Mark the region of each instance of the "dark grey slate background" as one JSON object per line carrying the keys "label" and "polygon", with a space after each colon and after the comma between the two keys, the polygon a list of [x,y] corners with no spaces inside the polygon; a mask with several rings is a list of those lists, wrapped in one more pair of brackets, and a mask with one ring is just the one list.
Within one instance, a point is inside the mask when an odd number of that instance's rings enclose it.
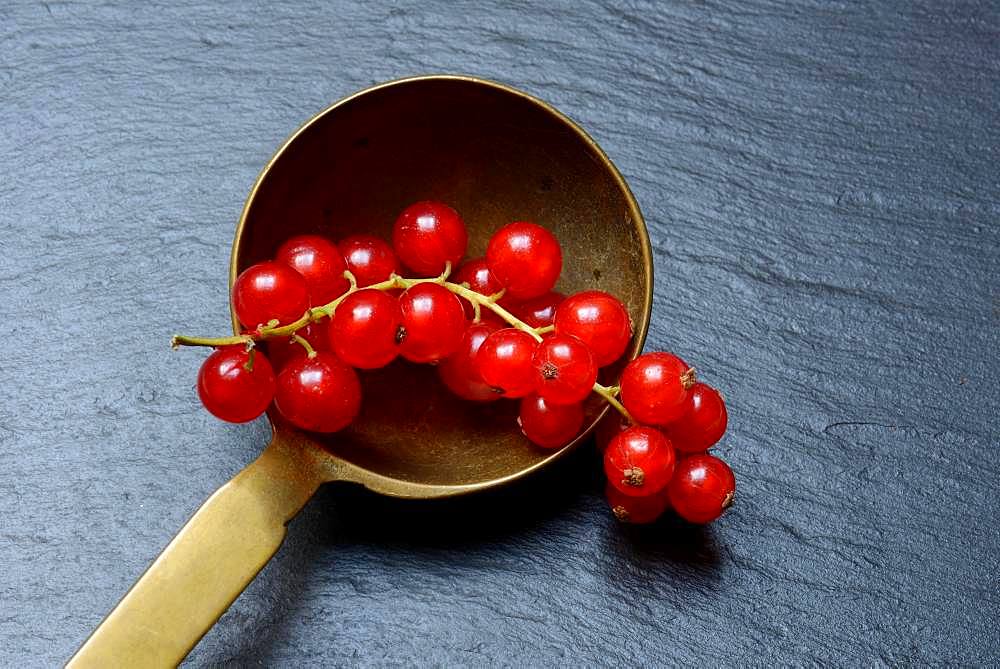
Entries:
{"label": "dark grey slate background", "polygon": [[227,2],[109,3],[51,2],[0,4],[0,501],[0,666],[51,666],[64,661],[204,498],[254,456],[268,437],[266,425],[226,426],[200,410],[192,387],[201,354],[168,351],[172,331],[225,332],[228,322],[224,279],[233,224],[256,173],[288,132],[331,101],[374,82],[419,72],[465,72],[499,79],[550,100],[589,130],[623,170],[646,214],[656,254],[656,304],[649,346],[681,352],[728,394],[733,422],[723,450],[739,477],[739,501],[730,515],[706,531],[667,522],[646,531],[624,531],[606,512],[592,448],[519,488],[463,502],[405,504],[346,489],[325,489],[292,525],[288,544],[191,656],[190,666],[760,664],[996,664],[999,660],[998,512],[1000,345],[1000,13],[996,3],[799,1],[454,3],[438,0],[384,4]]}

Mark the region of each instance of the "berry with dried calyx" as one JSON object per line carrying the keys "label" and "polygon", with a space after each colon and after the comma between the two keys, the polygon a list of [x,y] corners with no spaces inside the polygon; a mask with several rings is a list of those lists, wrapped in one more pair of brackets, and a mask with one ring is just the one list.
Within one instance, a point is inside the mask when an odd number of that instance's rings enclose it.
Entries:
{"label": "berry with dried calyx", "polygon": [[609,483],[625,495],[634,496],[650,495],[663,490],[670,481],[675,465],[675,453],[670,441],[659,431],[653,428],[636,426],[626,429],[613,438],[604,453],[604,467]]}
{"label": "berry with dried calyx", "polygon": [[621,401],[634,418],[640,423],[650,425],[664,425],[678,418],[684,411],[689,389],[695,383],[694,370],[678,357],[670,353],[655,352],[641,355],[626,366],[621,379]]}
{"label": "berry with dried calyx", "polygon": [[574,337],[557,333],[543,339],[537,346],[534,352],[532,361],[536,374],[536,392],[553,404],[573,404],[583,401],[590,393],[597,378],[597,371],[588,348],[579,340]]}
{"label": "berry with dried calyx", "polygon": [[678,464],[667,490],[672,507],[679,516],[691,523],[702,524],[711,522],[719,517],[732,505],[735,496],[736,482],[732,471],[723,460],[707,454],[699,454],[684,458]]}

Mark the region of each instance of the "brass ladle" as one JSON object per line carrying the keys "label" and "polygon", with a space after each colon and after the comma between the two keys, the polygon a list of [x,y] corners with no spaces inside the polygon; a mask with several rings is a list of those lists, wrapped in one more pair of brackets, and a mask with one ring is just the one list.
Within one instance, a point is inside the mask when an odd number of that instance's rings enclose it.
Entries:
{"label": "brass ladle", "polygon": [[[591,138],[554,108],[522,92],[494,82],[463,76],[425,76],[384,83],[343,99],[311,119],[285,142],[261,173],[245,205],[234,238],[229,285],[244,267],[272,256],[282,241],[298,233],[322,233],[337,239],[360,231],[388,238],[395,215],[410,203],[424,199],[444,200],[460,211],[470,230],[469,256],[482,254],[491,233],[512,220],[534,220],[553,230],[564,248],[564,269],[558,288],[567,293],[590,288],[604,289],[623,300],[633,319],[636,333],[624,360],[601,374],[603,383],[613,382],[625,361],[639,354],[648,328],[652,287],[651,249],[640,210],[619,172]],[[272,412],[273,439],[264,452],[205,502],[68,663],[70,667],[169,666],[180,662],[275,553],[285,537],[286,526],[323,482],[356,482],[377,493],[403,498],[437,498],[465,494],[511,483],[559,459],[586,436],[554,452],[534,448],[517,430],[515,402],[474,405],[449,396],[430,367],[397,362],[385,369],[363,375],[363,413],[352,427],[331,437],[295,431]],[[588,402],[588,432],[608,408],[596,395]]]}

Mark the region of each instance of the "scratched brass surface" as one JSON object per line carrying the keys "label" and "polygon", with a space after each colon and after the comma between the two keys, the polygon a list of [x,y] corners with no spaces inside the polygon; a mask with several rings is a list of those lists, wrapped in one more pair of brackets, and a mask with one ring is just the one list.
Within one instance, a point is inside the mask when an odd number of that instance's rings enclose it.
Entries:
{"label": "scratched brass surface", "polygon": [[[496,83],[468,77],[430,76],[390,82],[352,95],[324,110],[292,135],[264,168],[247,201],[235,234],[229,282],[246,266],[271,256],[284,239],[298,233],[317,232],[337,239],[359,231],[387,237],[397,212],[419,198],[445,200],[462,214],[470,231],[469,256],[482,255],[491,232],[512,220],[533,220],[553,230],[564,247],[564,270],[557,289],[565,293],[596,287],[621,297],[632,315],[636,334],[625,359],[638,355],[647,331],[652,289],[652,262],[648,238],[639,208],[617,170],[587,135],[559,112],[528,95]],[[513,481],[559,458],[584,437],[554,452],[533,448],[516,430],[516,402],[473,405],[447,395],[431,368],[398,361],[384,370],[362,373],[365,405],[354,426],[333,436],[308,435],[288,428],[271,412],[274,438],[259,458],[208,499],[70,661],[69,667],[156,667],[177,665],[280,547],[288,523],[323,481],[355,481],[379,493],[401,497],[426,498],[464,494]],[[588,406],[589,426],[595,424],[604,409],[595,398]],[[601,373],[603,382],[614,381],[622,363]]]}

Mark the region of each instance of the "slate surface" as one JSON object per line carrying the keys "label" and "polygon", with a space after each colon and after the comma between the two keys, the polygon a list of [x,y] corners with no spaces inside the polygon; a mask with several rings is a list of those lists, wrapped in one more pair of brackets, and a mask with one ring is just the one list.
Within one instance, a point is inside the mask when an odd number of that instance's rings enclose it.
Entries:
{"label": "slate surface", "polygon": [[606,511],[592,448],[520,487],[464,503],[404,504],[345,489],[325,489],[292,525],[287,545],[190,656],[189,666],[411,665],[926,664],[994,665],[1000,662],[998,552],[1000,249],[1000,11],[995,3],[800,1],[465,3],[89,3],[0,3],[0,343],[0,666],[52,666],[64,661],[206,496],[252,458],[268,437],[266,425],[227,426],[200,410],[192,388],[200,354],[167,350],[172,331],[223,332],[227,326],[225,274],[233,225],[255,174],[291,129],[333,100],[377,81],[417,73],[452,70],[500,79],[549,100],[588,128],[626,175],[646,215],[656,254],[656,303],[649,347],[680,351],[730,398],[732,426],[723,449],[739,478],[739,503],[724,520],[703,532],[668,522],[644,532],[621,530]]}

